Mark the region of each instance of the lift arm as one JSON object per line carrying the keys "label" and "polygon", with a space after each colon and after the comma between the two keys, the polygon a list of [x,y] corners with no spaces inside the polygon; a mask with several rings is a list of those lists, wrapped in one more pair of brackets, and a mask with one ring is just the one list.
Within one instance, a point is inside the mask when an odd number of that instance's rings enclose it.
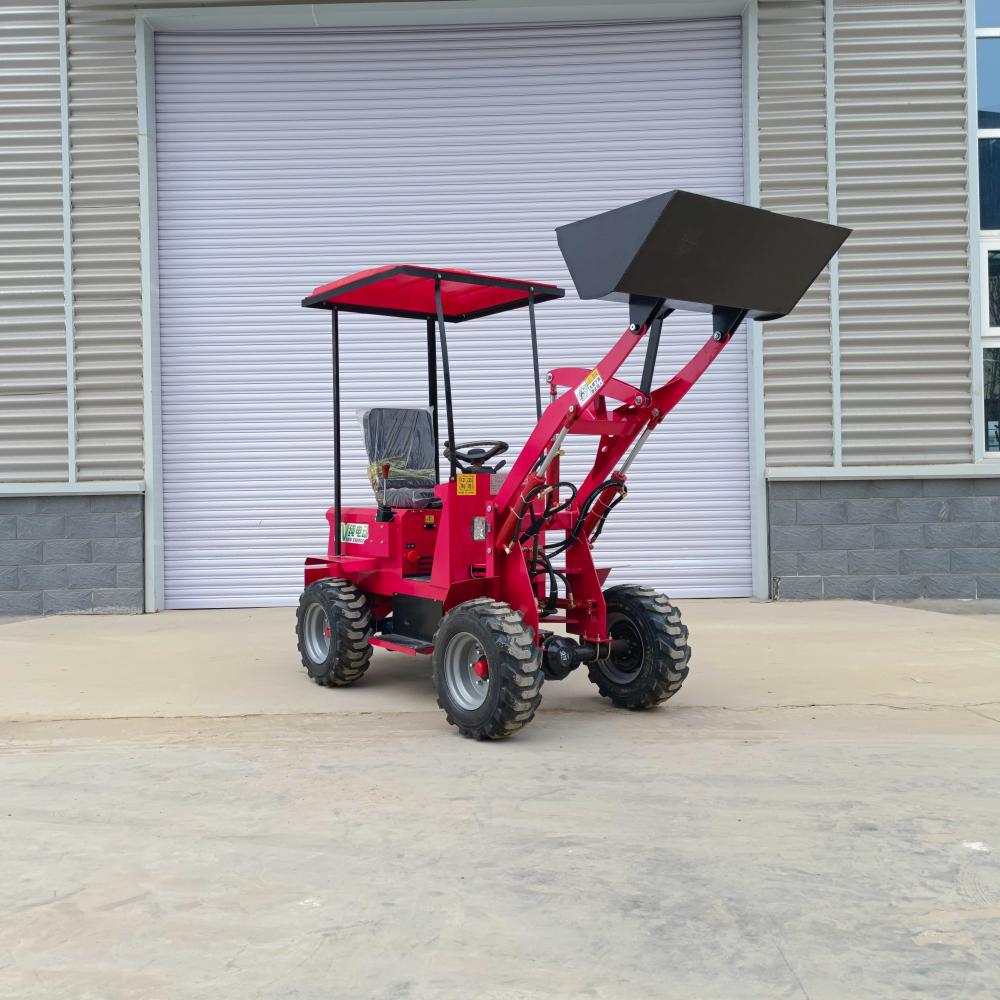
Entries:
{"label": "lift arm", "polygon": [[[546,483],[546,472],[568,433],[601,436],[593,466],[579,487],[579,496],[584,499],[601,483],[613,478],[622,482],[635,451],[627,459],[625,468],[619,467],[623,457],[638,437],[640,448],[648,435],[685,396],[731,339],[742,319],[742,315],[724,331],[717,331],[676,375],[648,394],[613,376],[652,328],[650,323],[630,326],[593,370],[558,369],[551,373],[553,388],[564,386],[569,376],[584,376],[571,389],[555,399],[543,413],[496,497],[497,545],[510,547],[517,522],[527,505],[529,495]],[[607,400],[620,402],[618,409],[608,412]]]}

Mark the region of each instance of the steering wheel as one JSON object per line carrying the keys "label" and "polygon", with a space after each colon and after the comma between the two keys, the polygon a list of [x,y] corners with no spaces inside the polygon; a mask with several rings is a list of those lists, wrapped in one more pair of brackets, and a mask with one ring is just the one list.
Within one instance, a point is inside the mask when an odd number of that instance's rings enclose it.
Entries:
{"label": "steering wheel", "polygon": [[505,441],[472,441],[452,446],[450,442],[445,444],[444,455],[449,460],[453,457],[459,462],[477,469],[483,468],[486,462],[508,450],[509,446]]}

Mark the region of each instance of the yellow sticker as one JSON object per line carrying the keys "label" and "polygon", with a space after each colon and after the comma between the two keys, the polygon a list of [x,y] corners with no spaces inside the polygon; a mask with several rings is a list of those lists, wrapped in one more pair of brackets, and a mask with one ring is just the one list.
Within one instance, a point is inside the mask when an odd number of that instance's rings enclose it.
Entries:
{"label": "yellow sticker", "polygon": [[603,387],[604,381],[596,367],[574,391],[579,404],[583,406]]}
{"label": "yellow sticker", "polygon": [[433,526],[436,522],[435,521],[435,515],[431,514],[427,514],[425,517],[425,525]]}
{"label": "yellow sticker", "polygon": [[457,495],[464,496],[476,496],[476,482],[477,476],[474,474],[457,474]]}

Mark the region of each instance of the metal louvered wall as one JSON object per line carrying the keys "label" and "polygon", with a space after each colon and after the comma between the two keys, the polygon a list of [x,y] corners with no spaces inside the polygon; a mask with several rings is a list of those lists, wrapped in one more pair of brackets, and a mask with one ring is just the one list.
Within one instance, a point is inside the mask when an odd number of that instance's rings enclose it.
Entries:
{"label": "metal louvered wall", "polygon": [[[829,271],[825,273],[789,319],[764,326],[765,447],[769,466],[833,466],[838,402],[844,466],[964,462],[972,458],[972,396],[970,374],[970,280],[966,126],[967,108],[963,0],[759,0],[760,177],[763,206],[825,220],[835,207],[837,222],[856,230],[838,255],[839,366],[833,342]],[[827,14],[832,12],[833,38],[826,37]],[[825,58],[832,42],[834,66]],[[828,175],[835,183],[831,207]]]}
{"label": "metal louvered wall", "polygon": [[835,7],[837,191],[840,223],[857,230],[840,253],[840,323],[844,462],[851,465],[953,462],[972,459],[970,356],[969,236],[966,134],[965,17],[963,0],[838,0]]}
{"label": "metal louvered wall", "polygon": [[63,242],[58,5],[54,0],[16,0],[0,7],[0,482],[63,481],[67,478],[66,335],[63,301]]}
{"label": "metal louvered wall", "polygon": [[[301,588],[301,556],[325,550],[332,470],[329,317],[298,306],[309,287],[366,267],[401,259],[570,284],[553,232],[555,225],[677,186],[740,200],[743,180],[740,21],[533,25],[518,27],[158,34],[156,44],[158,220],[166,599],[169,607],[289,604]],[[746,343],[741,335],[647,445],[632,471],[630,496],[601,538],[601,552],[619,581],[647,582],[686,596],[746,595],[751,592]],[[534,423],[527,316],[520,312],[455,326],[449,337],[458,439],[505,438],[516,452]],[[341,322],[346,498],[372,504],[356,411],[365,406],[425,402],[423,323],[346,314]],[[578,301],[573,294],[538,309],[543,369],[563,364],[592,365],[607,351],[628,320],[622,304]],[[665,325],[658,372],[665,379],[711,335],[709,317],[678,313]],[[577,466],[594,443],[577,437],[566,448]],[[620,69],[639,48],[657,52],[657,60]],[[642,358],[636,357],[624,377],[638,380]]]}
{"label": "metal louvered wall", "polygon": [[74,297],[78,476],[82,480],[143,478],[143,417],[139,221],[134,3],[84,1],[69,5],[69,50]]}
{"label": "metal louvered wall", "polygon": [[[761,205],[766,209],[828,221],[826,121],[825,21],[823,0],[760,0],[758,20],[759,110],[759,148]],[[773,466],[832,464],[833,455],[833,390],[831,374],[831,329],[830,276],[827,268],[789,318],[763,325],[766,463]]]}

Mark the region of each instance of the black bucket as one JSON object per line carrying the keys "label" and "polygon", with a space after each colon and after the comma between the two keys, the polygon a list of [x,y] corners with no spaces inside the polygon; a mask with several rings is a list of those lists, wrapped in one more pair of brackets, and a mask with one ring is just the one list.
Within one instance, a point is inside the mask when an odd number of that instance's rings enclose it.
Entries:
{"label": "black bucket", "polygon": [[682,191],[671,191],[557,228],[558,243],[581,299],[664,300],[668,307],[700,311],[726,310],[743,311],[752,319],[775,319],[790,312],[847,238],[848,229]]}

